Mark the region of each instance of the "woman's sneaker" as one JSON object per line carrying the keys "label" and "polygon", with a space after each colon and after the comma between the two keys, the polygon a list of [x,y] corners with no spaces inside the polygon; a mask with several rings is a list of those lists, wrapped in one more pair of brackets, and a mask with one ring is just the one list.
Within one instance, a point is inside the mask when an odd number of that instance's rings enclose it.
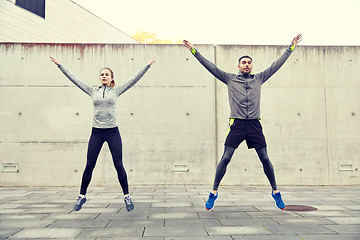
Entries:
{"label": "woman's sneaker", "polygon": [[215,200],[218,198],[218,193],[216,193],[216,195],[210,192],[209,197],[205,205],[206,209],[208,210],[212,210],[214,207]]}
{"label": "woman's sneaker", "polygon": [[87,201],[85,196],[78,196],[78,198],[74,206],[73,210],[75,211],[79,211],[82,207],[83,204]]}
{"label": "woman's sneaker", "polygon": [[271,197],[272,195],[272,197],[275,201],[275,203],[276,207],[282,210],[286,209],[285,208],[285,205],[283,201],[282,200],[280,192],[274,194],[272,190]]}
{"label": "woman's sneaker", "polygon": [[131,196],[126,196],[124,199],[124,203],[125,201],[127,211],[132,211],[134,209],[134,205],[130,197]]}

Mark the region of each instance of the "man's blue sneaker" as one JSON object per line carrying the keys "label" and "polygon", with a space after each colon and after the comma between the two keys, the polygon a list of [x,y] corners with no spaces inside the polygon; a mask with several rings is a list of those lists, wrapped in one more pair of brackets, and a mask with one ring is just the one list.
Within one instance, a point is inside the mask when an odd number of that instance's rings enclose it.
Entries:
{"label": "man's blue sneaker", "polygon": [[218,193],[216,193],[216,195],[210,192],[209,197],[205,205],[206,209],[208,210],[212,210],[214,207],[215,200],[218,198]]}
{"label": "man's blue sneaker", "polygon": [[79,211],[82,207],[83,204],[87,201],[85,196],[78,196],[78,198],[74,206],[73,210],[75,211]]}
{"label": "man's blue sneaker", "polygon": [[283,201],[282,200],[280,192],[274,194],[272,190],[271,197],[272,195],[272,197],[275,201],[276,207],[282,210],[286,209],[285,208],[285,205]]}

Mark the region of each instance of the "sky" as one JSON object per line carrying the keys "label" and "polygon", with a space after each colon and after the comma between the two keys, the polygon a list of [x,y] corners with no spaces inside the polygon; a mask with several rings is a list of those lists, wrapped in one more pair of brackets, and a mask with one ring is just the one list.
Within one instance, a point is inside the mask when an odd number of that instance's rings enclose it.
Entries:
{"label": "sky", "polygon": [[299,33],[303,34],[302,45],[351,45],[360,46],[360,40],[360,0],[302,0],[298,1],[280,0],[186,0],[179,1],[166,0],[71,0],[127,34],[132,35],[140,30],[150,33],[154,33],[161,39],[181,40],[186,39],[196,44],[223,44],[278,45],[290,44],[292,38]]}

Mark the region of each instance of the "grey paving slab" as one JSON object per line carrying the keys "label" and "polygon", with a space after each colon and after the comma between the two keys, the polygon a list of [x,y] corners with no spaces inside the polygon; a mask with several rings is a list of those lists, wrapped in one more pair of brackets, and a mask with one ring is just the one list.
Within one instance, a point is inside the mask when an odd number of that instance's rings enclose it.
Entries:
{"label": "grey paving slab", "polygon": [[300,238],[304,240],[359,240],[359,235],[345,234],[334,234],[330,235],[330,234],[323,235],[319,234],[320,235],[299,235]]}
{"label": "grey paving slab", "polygon": [[101,219],[120,220],[125,219],[138,220],[145,220],[149,219],[149,213],[146,211],[138,212],[140,211],[131,212],[127,212],[127,211],[123,209],[118,213],[98,213],[98,217],[97,215],[96,219]]}
{"label": "grey paving slab", "polygon": [[347,216],[351,216],[356,217],[356,216],[360,217],[360,211],[356,211],[358,210],[354,211],[349,210],[351,211],[346,210],[348,211],[342,211],[343,213],[349,215]]}
{"label": "grey paving slab", "polygon": [[305,240],[296,235],[262,235],[256,234],[258,235],[247,235],[233,236],[231,237],[235,240]]}
{"label": "grey paving slab", "polygon": [[20,208],[25,205],[23,204],[16,204],[8,203],[4,203],[0,205],[0,211],[1,211],[5,209],[13,209]]}
{"label": "grey paving slab", "polygon": [[130,239],[133,237],[142,237],[144,229],[133,227],[135,228],[130,228],[126,227],[128,228],[87,228],[83,229],[79,235],[78,234],[77,238],[87,238],[85,239],[96,238],[126,238]]}
{"label": "grey paving slab", "polygon": [[272,233],[262,226],[223,226],[219,227],[206,227],[207,232],[210,236],[227,235],[233,235],[254,234],[272,234]]}
{"label": "grey paving slab", "polygon": [[0,231],[0,239],[7,239],[14,234],[22,230],[21,228],[15,228],[7,229],[3,229],[1,226]]}
{"label": "grey paving slab", "polygon": [[162,219],[154,220],[141,220],[130,218],[125,218],[127,219],[115,220],[110,220],[108,224],[105,226],[108,228],[117,228],[136,227],[144,228],[145,227],[164,227],[164,222],[166,221]]}
{"label": "grey paving slab", "polygon": [[305,217],[317,216],[322,217],[347,217],[351,216],[344,211],[311,211],[309,212],[297,212],[297,214],[298,214]]}
{"label": "grey paving slab", "polygon": [[225,226],[260,226],[275,225],[279,225],[278,223],[270,218],[237,218],[233,219],[229,218],[222,218],[218,219],[221,224]]}
{"label": "grey paving slab", "polygon": [[325,218],[327,219],[333,222],[333,223],[340,224],[355,224],[360,225],[360,217],[329,217]]}
{"label": "grey paving slab", "polygon": [[19,214],[24,212],[28,210],[26,209],[1,209],[0,213],[3,214]]}
{"label": "grey paving slab", "polygon": [[275,208],[275,211],[268,211],[264,212],[260,211],[256,212],[245,212],[250,216],[255,218],[262,217],[287,217],[291,216],[294,217],[298,217],[300,216],[293,212],[277,210]]}
{"label": "grey paving slab", "polygon": [[89,228],[93,227],[104,228],[107,226],[110,221],[111,220],[84,219],[80,220],[76,219],[77,220],[57,220],[48,225],[48,228]]}
{"label": "grey paving slab", "polygon": [[281,225],[290,225],[295,224],[293,225],[302,224],[332,224],[333,222],[329,220],[327,219],[329,218],[315,217],[272,217],[271,219]]}
{"label": "grey paving slab", "polygon": [[11,239],[16,239],[21,238],[19,239],[38,238],[48,239],[55,238],[75,238],[82,230],[83,229],[71,228],[51,228],[53,229],[45,228],[27,228],[29,229],[24,229],[11,236]]}
{"label": "grey paving slab", "polygon": [[280,225],[276,226],[272,225],[267,226],[267,229],[272,233],[276,235],[289,234],[323,234],[327,233],[332,234],[335,232],[326,227],[320,225],[310,224],[301,224],[295,225],[291,224],[293,225]]}
{"label": "grey paving slab", "polygon": [[190,202],[182,202],[170,203],[172,202],[168,203],[168,202],[166,203],[153,203],[152,202],[151,207],[193,207],[192,203]]}
{"label": "grey paving slab", "polygon": [[343,207],[347,209],[353,210],[357,210],[360,211],[360,204],[352,205],[346,205],[342,204],[342,208]]}
{"label": "grey paving slab", "polygon": [[90,219],[94,219],[100,214],[98,213],[85,213],[79,214],[76,212],[70,212],[72,213],[64,214],[47,214],[44,218],[44,219],[57,220],[73,220]]}
{"label": "grey paving slab", "polygon": [[195,240],[193,239],[200,240],[230,240],[234,239],[230,236],[196,236],[196,238],[192,237],[165,237],[165,240]]}
{"label": "grey paving slab", "polygon": [[203,226],[196,226],[194,227],[153,227],[145,228],[144,235],[145,236],[150,236],[155,237],[153,236],[160,237],[158,236],[169,237],[192,237],[195,239],[200,236],[208,236],[207,232]]}
{"label": "grey paving slab", "polygon": [[8,215],[10,214],[6,214],[4,215],[0,215],[0,221],[13,220],[21,220],[19,221],[26,220],[35,221],[40,220],[48,216],[49,214],[16,214]]}
{"label": "grey paving slab", "polygon": [[165,219],[164,222],[164,226],[167,227],[176,227],[180,226],[182,227],[201,226],[206,226],[204,227],[213,226],[220,226],[222,225],[220,221],[217,219]]}
{"label": "grey paving slab", "polygon": [[323,226],[337,233],[346,234],[351,234],[349,233],[355,234],[355,233],[359,235],[360,237],[360,224],[357,224],[353,225],[325,225]]}
{"label": "grey paving slab", "polygon": [[64,213],[68,213],[73,209],[56,208],[32,208],[28,209],[22,209],[26,211],[21,212],[24,214],[45,214],[57,213],[59,214]]}
{"label": "grey paving slab", "polygon": [[164,208],[163,207],[164,211],[164,212],[169,213],[175,213],[192,212],[202,212],[206,209],[205,208],[204,206],[199,206],[201,207],[178,207],[174,208],[176,207],[168,208],[170,207]]}
{"label": "grey paving slab", "polygon": [[200,217],[194,212],[179,212],[177,213],[157,213],[149,215],[149,219],[197,219]]}
{"label": "grey paving slab", "polygon": [[250,217],[247,213],[239,211],[235,212],[228,212],[230,211],[225,212],[219,211],[217,209],[213,211],[209,211],[205,210],[202,212],[200,212],[198,213],[199,217],[204,219],[208,218],[212,219],[210,218],[250,218]]}
{"label": "grey paving slab", "polygon": [[[115,238],[96,238],[93,240],[115,240],[113,239],[120,240],[164,240],[164,237],[130,237],[132,238],[126,237],[117,237]],[[83,238],[85,239],[83,240],[89,240],[87,239]],[[76,239],[78,239],[77,237]]]}
{"label": "grey paving slab", "polygon": [[21,228],[19,229],[28,228],[44,228],[52,224],[55,221],[51,220],[47,219],[47,220],[42,219],[42,220],[39,219],[35,221],[32,219],[13,220],[15,219],[11,220],[1,220],[0,223],[0,229],[8,229],[17,228],[15,229]]}

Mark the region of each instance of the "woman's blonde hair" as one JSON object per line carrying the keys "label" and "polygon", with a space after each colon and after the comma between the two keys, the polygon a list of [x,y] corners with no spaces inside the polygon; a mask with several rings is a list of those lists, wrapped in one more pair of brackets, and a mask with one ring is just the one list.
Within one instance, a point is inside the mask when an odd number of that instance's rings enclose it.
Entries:
{"label": "woman's blonde hair", "polygon": [[113,80],[114,76],[113,72],[110,68],[106,67],[105,67],[101,69],[100,70],[99,74],[100,74],[102,70],[106,69],[110,71],[112,80],[111,79],[110,86],[112,88],[116,87],[115,86],[115,81]]}

